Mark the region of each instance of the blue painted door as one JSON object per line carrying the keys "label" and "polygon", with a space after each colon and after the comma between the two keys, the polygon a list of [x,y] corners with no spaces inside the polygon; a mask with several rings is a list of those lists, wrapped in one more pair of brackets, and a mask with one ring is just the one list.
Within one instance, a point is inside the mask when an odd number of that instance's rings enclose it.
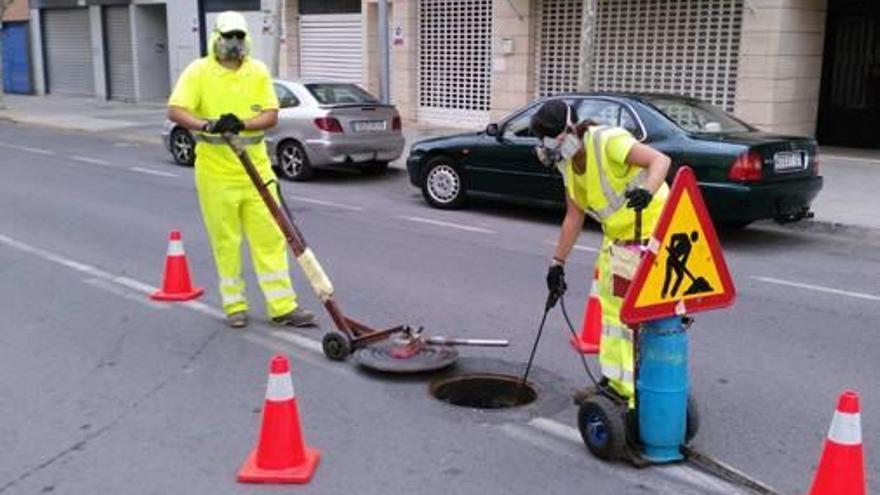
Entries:
{"label": "blue painted door", "polygon": [[28,22],[4,22],[0,34],[3,38],[3,85],[6,93],[20,93],[27,94],[32,93],[30,62],[29,35]]}

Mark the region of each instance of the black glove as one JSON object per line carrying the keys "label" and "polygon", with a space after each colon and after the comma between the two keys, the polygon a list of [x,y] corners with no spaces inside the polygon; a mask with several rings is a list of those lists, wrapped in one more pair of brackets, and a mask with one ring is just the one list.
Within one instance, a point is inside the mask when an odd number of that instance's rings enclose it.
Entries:
{"label": "black glove", "polygon": [[652,194],[644,188],[637,188],[626,191],[625,196],[628,200],[626,206],[635,210],[636,211],[640,211],[646,208],[650,203],[652,199]]}
{"label": "black glove", "polygon": [[560,264],[552,264],[548,270],[546,280],[549,293],[547,301],[547,309],[552,308],[560,297],[564,294],[567,289],[565,278],[564,267]]}
{"label": "black glove", "polygon": [[228,132],[235,134],[237,134],[246,128],[244,124],[236,115],[229,113],[223,115],[209,127],[208,132],[218,134],[222,134]]}

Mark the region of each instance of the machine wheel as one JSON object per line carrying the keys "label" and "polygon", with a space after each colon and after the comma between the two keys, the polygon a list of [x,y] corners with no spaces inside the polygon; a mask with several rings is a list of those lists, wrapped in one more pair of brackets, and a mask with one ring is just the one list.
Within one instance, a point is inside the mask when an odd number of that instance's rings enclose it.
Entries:
{"label": "machine wheel", "polygon": [[370,175],[380,175],[385,173],[388,169],[389,165],[389,161],[373,161],[363,166],[362,169],[363,173]]}
{"label": "machine wheel", "polygon": [[277,152],[277,164],[280,176],[287,180],[296,181],[306,181],[312,177],[314,170],[309,161],[308,157],[303,148],[298,142],[291,140],[283,141],[278,147]]}
{"label": "machine wheel", "polygon": [[427,163],[422,182],[422,192],[425,199],[431,206],[441,209],[455,209],[463,207],[467,198],[461,168],[452,160],[445,156],[437,156],[430,159]]}
{"label": "machine wheel", "polygon": [[196,144],[194,139],[190,132],[183,128],[177,127],[171,133],[170,138],[171,152],[176,163],[183,166],[193,166],[195,159],[195,148]]}
{"label": "machine wheel", "polygon": [[687,399],[686,414],[686,421],[685,444],[689,444],[696,435],[699,429],[700,418],[696,402],[693,396],[689,394]]}
{"label": "machine wheel", "polygon": [[351,344],[348,337],[338,332],[331,332],[324,335],[322,343],[323,352],[328,359],[335,361],[343,361],[351,352]]}
{"label": "machine wheel", "polygon": [[624,411],[610,399],[601,395],[595,395],[588,398],[579,409],[578,418],[578,425],[583,441],[592,454],[601,459],[608,461],[623,458],[626,441],[626,426],[624,420]]}

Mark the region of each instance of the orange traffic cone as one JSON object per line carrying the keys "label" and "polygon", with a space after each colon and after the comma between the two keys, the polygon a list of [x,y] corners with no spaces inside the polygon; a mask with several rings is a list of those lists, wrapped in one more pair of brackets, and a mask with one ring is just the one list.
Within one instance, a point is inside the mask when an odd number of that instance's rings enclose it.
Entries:
{"label": "orange traffic cone", "polygon": [[256,447],[242,466],[238,474],[238,482],[284,483],[307,483],[314,472],[320,457],[319,451],[305,445],[300,425],[297,406],[287,358],[281,355],[277,355],[272,358],[260,434]]}
{"label": "orange traffic cone", "polygon": [[601,335],[602,317],[598,286],[599,282],[599,270],[597,267],[594,272],[594,277],[585,309],[581,334],[578,338],[572,337],[570,341],[575,350],[583,354],[598,354]]}
{"label": "orange traffic cone", "polygon": [[859,395],[855,392],[846,389],[840,396],[811,489],[810,495],[830,495],[834,494],[865,495],[866,489],[860,420]]}
{"label": "orange traffic cone", "polygon": [[155,300],[166,301],[188,301],[203,295],[204,289],[192,286],[182,239],[179,231],[171,231],[169,238],[169,245],[166,258],[163,284],[161,289],[153,293],[150,297]]}

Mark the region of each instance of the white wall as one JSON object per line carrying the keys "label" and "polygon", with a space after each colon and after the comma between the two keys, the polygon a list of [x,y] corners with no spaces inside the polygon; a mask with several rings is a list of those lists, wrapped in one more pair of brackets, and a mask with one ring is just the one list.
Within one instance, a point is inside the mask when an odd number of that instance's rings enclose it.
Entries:
{"label": "white wall", "polygon": [[168,30],[166,24],[166,5],[137,5],[133,7],[133,37],[135,48],[135,64],[137,72],[137,101],[165,99],[170,93]]}
{"label": "white wall", "polygon": [[167,5],[168,57],[171,83],[174,84],[188,64],[200,56],[199,33],[199,22],[197,4],[195,0],[170,0]]}

